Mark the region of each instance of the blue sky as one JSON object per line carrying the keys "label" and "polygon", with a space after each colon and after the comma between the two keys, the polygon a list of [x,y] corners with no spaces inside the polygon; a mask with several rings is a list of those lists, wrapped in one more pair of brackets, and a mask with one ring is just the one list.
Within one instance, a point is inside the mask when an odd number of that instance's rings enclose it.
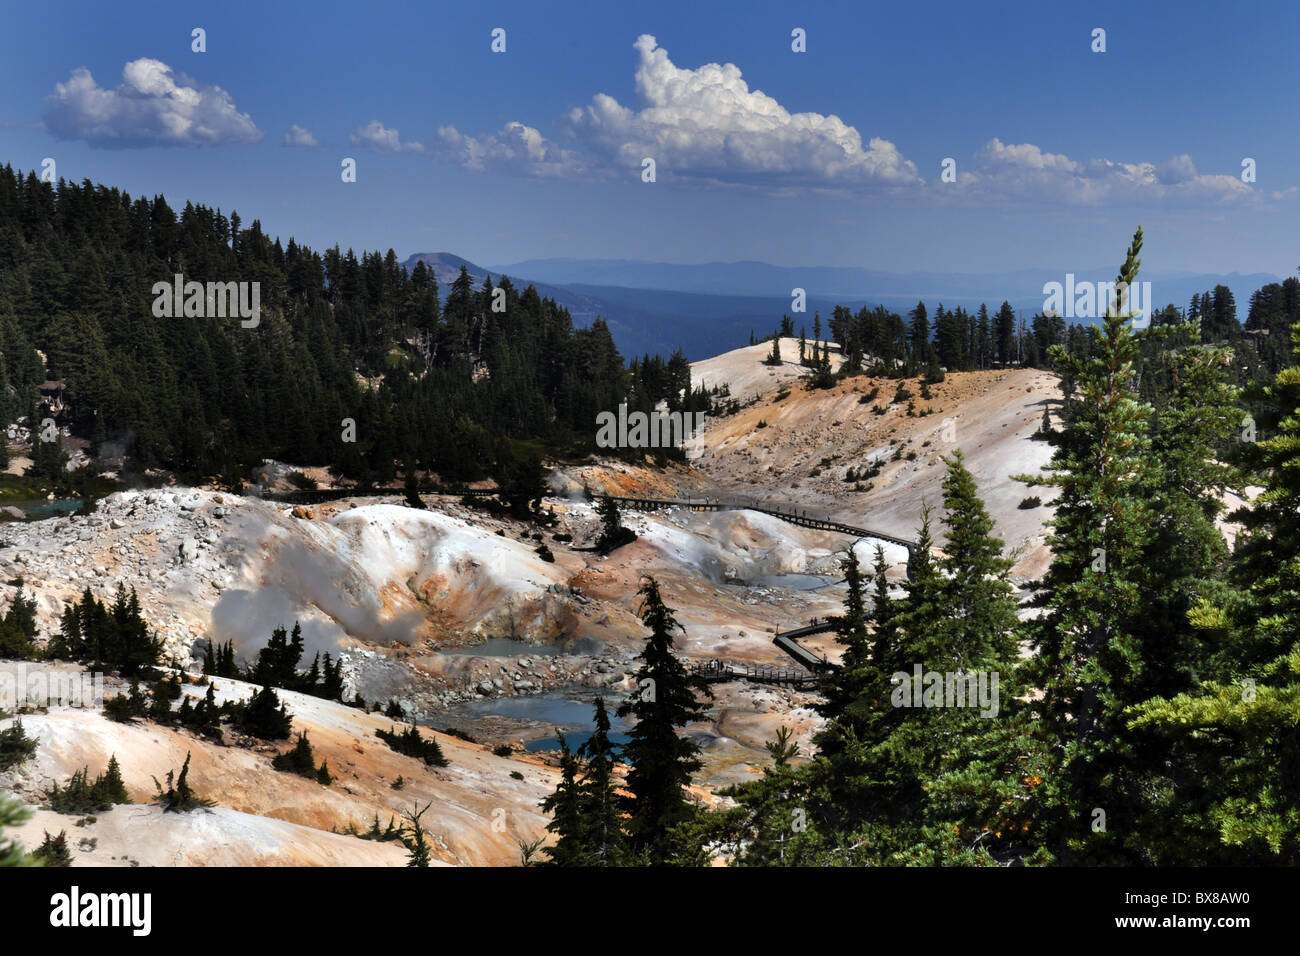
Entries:
{"label": "blue sky", "polygon": [[[0,160],[28,170],[54,157],[59,175],[215,205],[310,245],[453,252],[487,265],[541,257],[618,257],[689,263],[745,259],[903,271],[1081,270],[1118,263],[1136,223],[1145,226],[1148,270],[1293,273],[1299,263],[1300,139],[1296,132],[1300,4],[1163,3],[837,4],[697,3],[43,4],[7,9],[0,61]],[[341,158],[357,159],[357,183],[340,182]],[[193,27],[206,29],[207,53],[191,52]],[[506,53],[491,53],[491,30],[506,29]],[[655,157],[657,182],[641,182],[643,157]],[[791,52],[791,30],[806,30],[807,53]],[[955,159],[958,182],[940,182],[941,162]],[[1256,160],[1256,182],[1240,181],[1245,157]],[[1106,30],[1106,52],[1090,50],[1097,26]],[[303,144],[282,145],[295,125]]]}

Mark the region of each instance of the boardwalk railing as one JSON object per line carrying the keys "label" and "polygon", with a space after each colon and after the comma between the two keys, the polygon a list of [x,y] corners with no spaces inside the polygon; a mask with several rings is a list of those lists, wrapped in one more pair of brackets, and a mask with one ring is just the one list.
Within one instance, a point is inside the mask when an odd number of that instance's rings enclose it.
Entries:
{"label": "boardwalk railing", "polygon": [[780,684],[806,688],[819,687],[823,674],[836,668],[825,656],[817,654],[797,644],[795,639],[835,630],[835,625],[827,620],[814,624],[776,634],[772,642],[801,666],[795,669],[770,665],[741,664],[718,659],[690,664],[690,671],[710,682],[723,682],[742,679],[760,683]]}
{"label": "boardwalk railing", "polygon": [[732,499],[690,498],[681,500],[634,497],[602,496],[611,498],[617,503],[639,510],[658,510],[670,507],[680,507],[696,511],[754,510],[800,526],[846,534],[854,537],[879,539],[906,548],[910,556],[916,542],[901,537],[836,521],[827,516],[810,515],[806,511],[790,509],[751,499]]}
{"label": "boardwalk railing", "polygon": [[744,664],[715,660],[692,663],[689,668],[690,673],[712,683],[745,680],[753,682],[808,688],[815,688],[820,684],[820,678],[807,670],[759,664]]}

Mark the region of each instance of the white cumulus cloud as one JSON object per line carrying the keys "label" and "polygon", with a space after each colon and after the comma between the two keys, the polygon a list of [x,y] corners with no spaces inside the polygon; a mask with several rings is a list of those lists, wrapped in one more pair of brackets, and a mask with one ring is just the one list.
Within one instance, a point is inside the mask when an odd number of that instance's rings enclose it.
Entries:
{"label": "white cumulus cloud", "polygon": [[308,129],[297,124],[293,124],[284,135],[281,146],[299,148],[316,148],[321,145],[312,132]]}
{"label": "white cumulus cloud", "polygon": [[658,174],[744,184],[827,186],[907,186],[921,182],[917,169],[890,141],[874,136],[864,145],[861,133],[835,116],[810,112],[792,113],[766,93],[750,89],[737,65],[710,63],[693,70],[676,67],[652,35],[640,35],[634,45],[640,56],[635,76],[637,93],[646,105],[639,110],[626,107],[607,94],[597,94],[586,108],[574,108],[567,117],[569,130],[578,142],[617,166],[639,169],[645,156],[655,159]]}
{"label": "white cumulus cloud", "polygon": [[87,68],[77,67],[66,82],[56,84],[54,93],[46,97],[46,126],[58,139],[81,140],[102,147],[246,145],[261,141],[262,135],[249,115],[239,111],[230,95],[219,86],[202,86],[158,59],[142,58],[127,62],[123,70],[123,82],[113,89],[100,88]]}
{"label": "white cumulus cloud", "polygon": [[518,122],[509,122],[498,133],[475,137],[462,134],[453,126],[440,126],[432,153],[440,161],[454,163],[472,171],[488,171],[530,176],[559,178],[580,175],[587,171],[586,165],[576,153],[562,148],[542,135],[538,130]]}
{"label": "white cumulus cloud", "polygon": [[398,130],[384,126],[381,122],[376,120],[354,130],[350,135],[350,144],[380,152],[393,153],[402,152],[425,153],[425,146],[417,141],[402,141]]}
{"label": "white cumulus cloud", "polygon": [[1047,152],[1032,144],[1006,144],[994,137],[975,153],[975,170],[965,172],[959,179],[971,197],[984,199],[1039,200],[1081,205],[1095,205],[1107,202],[1162,201],[1206,203],[1223,203],[1257,198],[1251,187],[1232,174],[1201,174],[1188,154],[1177,154],[1158,164],[1149,162],[1126,163],[1105,159],[1073,160],[1065,155]]}

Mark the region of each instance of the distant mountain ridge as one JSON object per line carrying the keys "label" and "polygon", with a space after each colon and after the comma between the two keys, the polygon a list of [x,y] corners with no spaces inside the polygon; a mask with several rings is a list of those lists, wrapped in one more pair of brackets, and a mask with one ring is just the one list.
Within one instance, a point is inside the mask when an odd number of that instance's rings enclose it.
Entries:
{"label": "distant mountain ridge", "polygon": [[[790,267],[754,261],[720,262],[692,265],[613,259],[534,259],[496,268],[512,275],[524,275],[559,285],[601,285],[729,295],[771,295],[788,297],[796,286],[814,295],[868,300],[911,297],[932,303],[976,299],[993,304],[1027,298],[1041,299],[1043,283],[1062,280],[1068,271],[1081,280],[1102,281],[1114,280],[1117,269],[1104,267],[1059,269],[1031,268],[989,273],[893,272],[854,267]],[[1240,306],[1257,287],[1281,280],[1273,274],[1218,274],[1149,270],[1141,278],[1152,282],[1158,302],[1185,306],[1191,295],[1219,284],[1232,288]],[[1155,285],[1169,286],[1169,294],[1161,294]]]}
{"label": "distant mountain ridge", "polygon": [[[485,277],[506,275],[521,288],[529,284],[570,311],[576,325],[585,326],[599,315],[607,322],[624,357],[683,350],[689,360],[698,361],[747,344],[751,330],[758,338],[771,333],[791,309],[791,289],[802,288],[807,292],[806,314],[794,315],[796,330],[803,326],[811,333],[814,313],[820,312],[824,322],[836,304],[856,309],[881,305],[903,315],[922,300],[932,312],[937,305],[974,311],[983,303],[994,311],[1005,299],[1027,319],[1043,309],[1043,283],[1064,280],[1067,270],[1025,269],[990,274],[896,273],[850,267],[788,267],[759,262],[714,263],[687,265],[630,260],[535,259],[504,266],[484,267],[448,252],[413,254],[404,263],[411,270],[418,260],[433,268],[441,290],[452,283],[463,264],[479,287]],[[1222,284],[1232,289],[1242,321],[1252,292],[1280,278],[1266,273],[1226,275],[1152,272],[1141,277],[1149,281],[1157,308],[1172,303],[1185,309],[1192,295]],[[1073,271],[1078,281],[1112,281],[1116,270],[1097,268]]]}

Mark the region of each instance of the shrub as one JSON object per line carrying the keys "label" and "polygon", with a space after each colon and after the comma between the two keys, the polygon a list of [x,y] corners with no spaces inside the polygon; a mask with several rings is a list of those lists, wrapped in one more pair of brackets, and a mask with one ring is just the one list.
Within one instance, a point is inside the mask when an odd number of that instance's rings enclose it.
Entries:
{"label": "shrub", "polygon": [[67,843],[66,832],[62,830],[57,837],[51,837],[48,832],[44,832],[44,839],[40,846],[32,853],[32,857],[47,867],[69,867],[72,863],[72,855]]}
{"label": "shrub", "polygon": [[266,740],[287,739],[291,733],[292,719],[273,688],[265,687],[260,690],[247,702],[236,705],[233,709],[233,722],[237,729],[247,734]]}
{"label": "shrub", "polygon": [[190,761],[190,754],[188,753],[178,777],[172,771],[168,771],[166,779],[167,785],[165,790],[155,777],[154,780],[157,791],[155,802],[166,812],[186,812],[203,807],[213,806],[212,802],[198,797],[188,783],[188,772]]}
{"label": "shrub", "polygon": [[435,739],[423,737],[413,723],[400,735],[393,728],[389,731],[377,730],[375,735],[387,743],[396,752],[422,760],[426,765],[444,767],[449,764]]}
{"label": "shrub", "polygon": [[440,729],[440,732],[457,738],[470,743],[478,743],[477,739],[467,732],[461,729],[452,727]]}
{"label": "shrub", "polygon": [[53,811],[66,814],[79,815],[111,809],[112,805],[131,803],[120,773],[120,766],[113,755],[105,772],[90,783],[87,769],[75,772],[65,788],[60,788],[57,781],[46,795]]}
{"label": "shrub", "polygon": [[23,729],[21,721],[16,721],[10,727],[0,731],[0,771],[5,771],[31,757],[36,748],[36,740],[26,735]]}
{"label": "shrub", "polygon": [[314,779],[326,786],[333,781],[326,764],[324,760],[318,769],[315,764],[313,751],[305,732],[299,734],[294,748],[273,758],[272,765],[274,769],[295,774],[310,779]]}
{"label": "shrub", "polygon": [[350,832],[360,839],[385,842],[401,839],[402,829],[396,825],[394,818],[390,816],[390,820],[386,828],[381,827],[376,813],[370,829],[364,833],[358,833],[354,827],[350,827]]}
{"label": "shrub", "polygon": [[288,481],[297,489],[303,491],[314,491],[318,489],[318,483],[301,471],[291,471],[287,477]]}
{"label": "shrub", "polygon": [[1040,497],[1035,495],[1024,498],[1019,504],[1018,508],[1025,510],[1036,508],[1042,505]]}

